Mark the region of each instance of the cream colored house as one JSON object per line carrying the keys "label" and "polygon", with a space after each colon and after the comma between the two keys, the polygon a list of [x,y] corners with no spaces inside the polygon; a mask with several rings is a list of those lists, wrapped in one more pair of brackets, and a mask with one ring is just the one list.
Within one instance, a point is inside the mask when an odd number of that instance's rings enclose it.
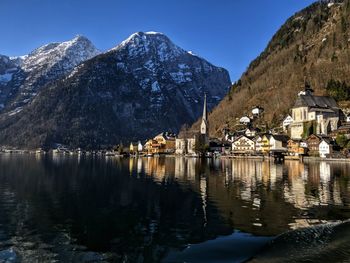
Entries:
{"label": "cream colored house", "polygon": [[255,142],[251,139],[243,135],[234,140],[232,144],[232,152],[235,153],[253,153],[255,150]]}

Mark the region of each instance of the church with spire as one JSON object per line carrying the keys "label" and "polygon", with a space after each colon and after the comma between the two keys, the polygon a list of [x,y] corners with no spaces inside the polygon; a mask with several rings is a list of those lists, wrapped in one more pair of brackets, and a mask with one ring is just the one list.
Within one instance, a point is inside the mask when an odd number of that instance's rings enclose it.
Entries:
{"label": "church with spire", "polygon": [[178,154],[183,154],[194,155],[198,154],[196,150],[198,145],[200,145],[204,146],[209,144],[209,123],[208,116],[207,103],[206,92],[204,95],[203,107],[203,111],[200,128],[200,131],[192,135],[193,136],[184,135],[183,138],[177,138],[176,141],[176,146],[175,153]]}
{"label": "church with spire", "polygon": [[204,95],[203,112],[201,124],[200,129],[200,133],[203,135],[208,135],[209,131],[208,116],[207,111],[206,94],[204,94]]}

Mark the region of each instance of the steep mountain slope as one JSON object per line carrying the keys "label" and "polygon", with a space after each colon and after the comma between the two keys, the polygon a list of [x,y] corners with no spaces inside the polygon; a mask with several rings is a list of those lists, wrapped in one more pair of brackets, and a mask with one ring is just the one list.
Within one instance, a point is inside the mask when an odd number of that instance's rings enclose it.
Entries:
{"label": "steep mountain slope", "polygon": [[[303,89],[305,77],[317,94],[324,94],[328,82],[332,79],[350,83],[350,1],[319,1],[292,16],[278,31],[258,58],[251,63],[246,71],[231,89],[229,93],[209,116],[211,134],[220,135],[222,128],[227,127],[235,129],[236,118],[250,112],[251,108],[256,105],[262,106],[265,110],[264,119],[271,126],[279,124],[292,106],[299,91]],[[197,130],[199,125],[197,122],[192,129]]]}
{"label": "steep mountain slope", "polygon": [[[84,61],[93,57],[100,53],[86,37],[78,36],[71,40],[60,43],[51,43],[36,49],[28,55],[21,57],[17,57],[9,59],[11,66],[7,65],[7,71],[3,73],[2,83],[0,78],[0,92],[1,90],[0,104],[4,106],[2,111],[9,111],[14,114],[22,110],[23,106],[32,100],[44,85],[51,81],[56,80],[66,75],[76,66]],[[0,72],[1,70],[1,61],[0,63]]]}
{"label": "steep mountain slope", "polygon": [[212,65],[203,59],[187,52],[174,44],[164,34],[153,32],[140,32],[134,34],[114,48],[83,63],[77,67],[66,77],[47,86],[33,101],[18,114],[3,114],[0,121],[0,144],[31,147],[61,143],[77,147],[91,148],[115,144],[122,140],[137,140],[147,138],[165,130],[177,131],[182,124],[194,122],[201,114],[203,95],[206,91],[209,104],[212,108],[226,94],[230,85],[230,79],[227,71]]}

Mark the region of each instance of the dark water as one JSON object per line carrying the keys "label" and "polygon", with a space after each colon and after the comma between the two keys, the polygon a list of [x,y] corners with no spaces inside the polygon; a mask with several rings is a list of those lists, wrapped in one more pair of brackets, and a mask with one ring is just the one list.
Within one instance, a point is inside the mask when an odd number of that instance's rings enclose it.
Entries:
{"label": "dark water", "polygon": [[317,162],[305,164],[293,161],[277,165],[268,162],[240,160],[207,160],[176,158],[148,158],[132,159],[21,155],[0,154],[0,261],[49,262],[93,262],[97,261],[130,262],[240,262],[249,258],[274,237],[288,230],[341,220],[350,218],[350,164]]}

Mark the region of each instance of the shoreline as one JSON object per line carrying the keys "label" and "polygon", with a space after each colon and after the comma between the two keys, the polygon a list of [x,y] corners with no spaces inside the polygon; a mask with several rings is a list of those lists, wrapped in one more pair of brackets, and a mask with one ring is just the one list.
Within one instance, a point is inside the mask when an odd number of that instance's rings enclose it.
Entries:
{"label": "shoreline", "polygon": [[[163,154],[156,156],[151,156],[139,155],[140,156],[129,155],[131,156],[114,154],[96,153],[76,153],[70,152],[72,153],[67,153],[59,152],[61,153],[43,152],[39,152],[24,150],[12,150],[10,151],[1,151],[0,154],[13,155],[36,155],[67,156],[91,156],[106,157],[129,158],[157,158],[161,157],[168,158],[174,158],[178,157],[187,158],[199,158],[198,156],[194,156],[171,154]],[[326,158],[310,156],[297,157],[295,156],[286,156],[284,161],[293,161],[306,162],[304,163],[311,162],[337,162],[350,163],[350,158]],[[270,156],[246,156],[224,155],[214,157],[205,157],[205,159],[232,159],[251,160],[272,161],[275,159]]]}

